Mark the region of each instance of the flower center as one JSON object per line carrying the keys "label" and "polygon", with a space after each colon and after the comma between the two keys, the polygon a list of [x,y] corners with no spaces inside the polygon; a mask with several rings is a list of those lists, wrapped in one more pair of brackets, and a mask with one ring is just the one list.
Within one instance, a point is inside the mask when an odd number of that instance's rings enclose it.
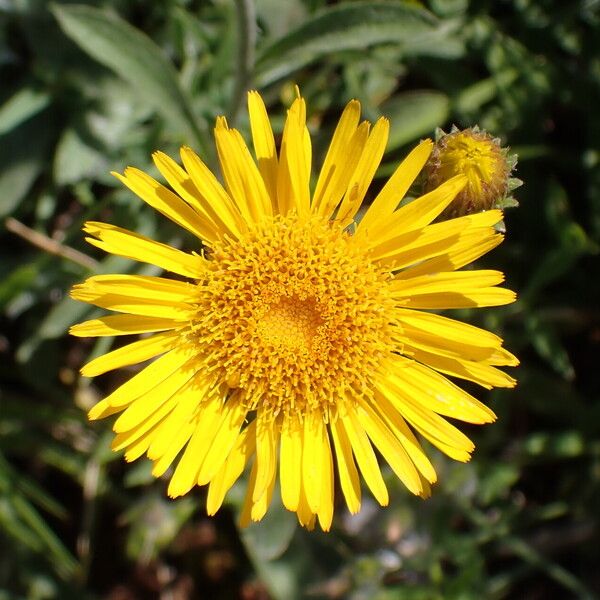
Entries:
{"label": "flower center", "polygon": [[296,297],[281,299],[277,304],[269,306],[265,314],[258,323],[257,328],[258,335],[262,342],[281,352],[299,352],[305,355],[313,351],[313,343],[323,325],[323,320],[315,303],[314,299],[301,300]]}
{"label": "flower center", "polygon": [[348,393],[361,395],[369,392],[371,379],[392,347],[388,314],[391,303],[388,287],[388,275],[372,263],[357,240],[336,225],[314,218],[302,222],[296,216],[279,217],[265,223],[239,240],[227,240],[214,246],[206,279],[199,282],[197,318],[194,323],[200,355],[204,356],[209,370],[217,373],[219,379],[242,393],[250,409],[272,415],[296,413],[303,414],[310,409],[320,409],[326,416],[335,409],[338,399]]}

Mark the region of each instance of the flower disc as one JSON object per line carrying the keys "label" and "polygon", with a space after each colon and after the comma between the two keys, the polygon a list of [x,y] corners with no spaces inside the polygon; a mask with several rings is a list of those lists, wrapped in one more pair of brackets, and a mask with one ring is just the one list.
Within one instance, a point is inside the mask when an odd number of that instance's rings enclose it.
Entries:
{"label": "flower disc", "polygon": [[293,215],[268,221],[239,240],[217,244],[213,249],[206,280],[199,286],[197,316],[194,328],[201,354],[206,355],[209,369],[220,371],[220,378],[241,391],[250,410],[260,409],[265,414],[301,417],[308,410],[319,409],[328,420],[331,411],[335,412],[337,399],[348,392],[372,395],[372,377],[380,367],[382,359],[392,347],[388,313],[393,305],[388,287],[389,273],[377,267],[366,258],[360,244],[339,226],[328,224],[314,218],[304,221]]}

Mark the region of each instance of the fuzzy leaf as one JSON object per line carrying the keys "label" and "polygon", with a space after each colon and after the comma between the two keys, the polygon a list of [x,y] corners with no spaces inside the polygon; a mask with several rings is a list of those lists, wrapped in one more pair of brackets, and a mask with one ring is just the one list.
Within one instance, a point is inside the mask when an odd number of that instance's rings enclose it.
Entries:
{"label": "fuzzy leaf", "polygon": [[120,18],[95,8],[81,5],[65,6],[54,5],[53,11],[65,33],[93,58],[113,71],[132,86],[138,92],[140,99],[148,103],[172,125],[176,125],[183,134],[194,138],[197,143],[201,143],[203,137],[199,129],[188,98],[179,84],[177,73],[160,49],[149,37]]}
{"label": "fuzzy leaf", "polygon": [[453,25],[450,21],[442,25],[431,13],[409,2],[355,2],[342,4],[327,8],[263,50],[257,62],[257,76],[262,85],[283,77],[321,57],[344,50],[363,50],[367,47],[385,43],[391,43],[400,47],[405,55],[455,56],[463,50],[457,38],[449,39]]}

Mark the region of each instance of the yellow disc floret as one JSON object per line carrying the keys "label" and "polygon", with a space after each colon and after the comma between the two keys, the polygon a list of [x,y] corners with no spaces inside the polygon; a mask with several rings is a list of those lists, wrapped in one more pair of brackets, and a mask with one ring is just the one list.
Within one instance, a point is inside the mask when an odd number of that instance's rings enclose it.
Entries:
{"label": "yellow disc floret", "polygon": [[364,258],[364,251],[345,230],[316,219],[301,222],[296,216],[274,219],[238,240],[220,242],[211,253],[210,270],[198,290],[198,316],[194,330],[211,369],[222,370],[221,379],[243,392],[250,409],[277,416],[304,412],[308,408],[319,408],[329,415],[335,407],[335,400],[351,389],[356,394],[368,393],[370,379],[378,370],[382,358],[391,348],[389,319],[386,309],[391,306],[387,282],[390,277]]}

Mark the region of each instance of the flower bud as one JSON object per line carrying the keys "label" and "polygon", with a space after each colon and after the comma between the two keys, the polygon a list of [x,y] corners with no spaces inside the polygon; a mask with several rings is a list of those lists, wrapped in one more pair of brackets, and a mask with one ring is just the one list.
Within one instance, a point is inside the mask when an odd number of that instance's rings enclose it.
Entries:
{"label": "flower bud", "polygon": [[510,195],[511,191],[523,183],[519,180],[509,177],[517,162],[516,155],[508,155],[508,149],[502,147],[499,140],[476,127],[460,130],[454,127],[449,135],[438,129],[437,140],[430,158],[424,169],[424,183],[425,191],[431,191],[454,176],[461,174],[467,177],[467,184],[443,213],[442,218],[452,218],[496,208],[503,208],[519,205]]}

